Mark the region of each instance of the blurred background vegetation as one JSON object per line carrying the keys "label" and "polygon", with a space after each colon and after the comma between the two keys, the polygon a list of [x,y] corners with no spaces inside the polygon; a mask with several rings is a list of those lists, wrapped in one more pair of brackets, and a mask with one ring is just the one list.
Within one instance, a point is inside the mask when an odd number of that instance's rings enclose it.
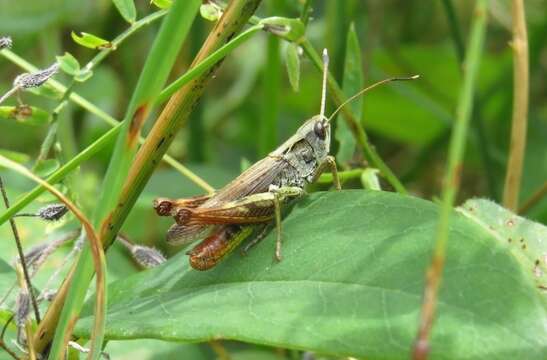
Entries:
{"label": "blurred background vegetation", "polygon": [[[353,80],[344,75],[349,29],[355,29],[361,58],[352,58],[363,72],[365,85],[388,76],[421,74],[419,81],[384,87],[367,94],[359,104],[362,122],[379,154],[413,195],[428,199],[438,196],[446,163],[446,153],[462,78],[462,63],[474,1],[453,1],[454,12],[447,11],[447,1],[367,0],[321,1],[314,1],[307,35],[317,49],[327,47],[331,55],[331,68],[340,83]],[[253,163],[290,136],[301,123],[319,111],[321,75],[305,56],[301,57],[301,71],[298,93],[291,87],[285,66],[287,43],[265,33],[259,33],[231,54],[217,73],[187,126],[178,135],[168,152],[217,188],[237,175],[246,164]],[[510,0],[491,0],[487,35],[479,72],[458,203],[470,197],[485,197],[500,203],[505,175],[511,124],[513,80]],[[62,0],[0,1],[0,35],[10,35],[14,42],[12,51],[41,69],[49,66],[57,56],[69,51],[83,65],[97,53],[74,43],[69,33],[83,31],[111,40],[129,26],[109,0],[79,1]],[[528,136],[520,198],[522,203],[540,189],[547,179],[547,19],[544,0],[527,0],[526,5],[530,55],[530,96]],[[122,118],[159,24],[155,22],[131,36],[96,69],[92,78],[73,87],[75,91],[118,120]],[[157,246],[170,253],[163,243],[165,229],[170,222],[157,217],[150,206],[157,195],[179,197],[201,193],[201,189],[164,164],[156,172],[123,228],[134,242]],[[48,123],[31,123],[0,117],[0,151],[32,166],[48,131]],[[110,128],[104,121],[71,103],[59,116],[59,133],[68,154],[76,154]],[[112,150],[109,146],[83,165],[64,184],[88,212],[92,212]],[[185,71],[214,23],[199,17],[194,23],[172,73],[171,81]],[[343,169],[366,167],[366,163],[342,129],[332,147]],[[33,220],[20,220],[25,247],[42,240],[57,228],[77,226],[71,219],[48,226]],[[265,0],[257,13],[260,17],[275,16],[296,17],[300,15],[302,1]],[[110,280],[124,276],[137,269],[123,250],[117,245],[108,255]],[[4,57],[0,57],[0,93],[7,92],[16,76],[24,71]],[[1,169],[12,201],[34,186],[17,175]],[[0,229],[0,257],[9,262],[16,253],[6,223]],[[51,112],[58,104],[57,100],[25,92],[20,95],[24,102]],[[543,198],[524,215],[547,224],[547,201]],[[37,170],[44,177],[57,167],[59,149],[54,147],[50,157],[55,160]],[[159,10],[145,1],[136,1],[138,18]],[[29,210],[36,209],[53,198],[44,194]],[[16,105],[16,97],[11,97],[4,105]],[[68,83],[66,75],[59,74],[56,79]],[[60,255],[50,266],[55,267],[63,260]],[[348,182],[345,187],[359,187],[359,183]],[[388,183],[381,183],[389,191]]]}

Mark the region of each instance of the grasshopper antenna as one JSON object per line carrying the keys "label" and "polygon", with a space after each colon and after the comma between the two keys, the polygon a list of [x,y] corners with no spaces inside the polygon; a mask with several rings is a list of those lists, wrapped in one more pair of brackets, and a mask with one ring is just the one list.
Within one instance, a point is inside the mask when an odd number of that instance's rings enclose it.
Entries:
{"label": "grasshopper antenna", "polygon": [[331,115],[328,119],[329,123],[333,117],[346,105],[364,93],[378,86],[394,81],[405,81],[418,79],[421,75],[415,75],[407,77],[394,77],[385,79],[377,82],[361,90],[349,98],[340,105]]}
{"label": "grasshopper antenna", "polygon": [[328,73],[329,56],[326,47],[323,51],[322,57],[323,63],[323,72],[322,93],[321,100],[320,117],[322,120],[325,116],[326,96],[327,81]]}

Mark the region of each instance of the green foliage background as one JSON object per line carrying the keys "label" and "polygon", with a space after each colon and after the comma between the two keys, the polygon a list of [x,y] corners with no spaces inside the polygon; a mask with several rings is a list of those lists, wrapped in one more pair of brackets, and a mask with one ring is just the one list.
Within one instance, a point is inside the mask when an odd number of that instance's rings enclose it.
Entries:
{"label": "green foliage background", "polygon": [[[462,78],[459,50],[447,19],[443,1],[332,1],[313,1],[313,13],[305,34],[318,49],[327,47],[331,55],[331,69],[349,96],[364,85],[388,76],[420,74],[421,79],[374,90],[352,105],[352,112],[358,116],[379,154],[413,195],[430,201],[440,194],[449,139]],[[299,92],[294,91],[285,68],[287,43],[266,33],[259,33],[228,56],[206,90],[187,127],[180,131],[168,152],[218,189],[239,173],[243,163],[253,163],[293,133],[303,121],[319,111],[321,76],[306,56],[300,56]],[[513,95],[510,1],[490,1],[485,48],[481,58],[458,204],[472,197],[484,197],[500,204],[507,161]],[[83,65],[97,53],[73,43],[70,32],[88,32],[110,40],[129,26],[111,1],[34,0],[30,1],[0,0],[0,35],[10,35],[14,41],[12,51],[42,69],[52,63],[56,56],[68,51]],[[530,57],[530,99],[528,136],[520,198],[523,203],[547,180],[547,45],[547,17],[543,0],[526,1]],[[122,119],[160,22],[155,22],[134,34],[96,69],[88,81],[75,85],[73,90],[116,119]],[[219,336],[278,346],[281,350],[233,341],[223,343],[233,359],[297,359],[302,355],[296,350],[315,350],[325,354],[399,358],[403,352],[383,343],[387,334],[366,328],[378,337],[352,352],[331,339],[309,338],[301,343],[283,333],[270,342],[268,326],[257,324],[251,333],[233,337],[219,329],[206,328],[189,335],[178,327],[177,335],[163,337],[170,340],[207,340]],[[156,171],[122,229],[134,242],[160,248],[168,257],[181,250],[164,245],[164,234],[171,221],[156,216],[150,206],[156,196],[179,197],[199,194],[204,191],[164,164]],[[62,163],[110,129],[100,118],[71,103],[59,116],[59,144],[49,155]],[[34,122],[0,118],[0,151],[31,167],[49,128],[43,116]],[[166,281],[182,276],[175,265],[187,266],[181,253],[162,270],[141,273],[124,284],[125,278],[140,271],[122,246],[115,244],[108,254],[108,281],[123,280],[112,288],[116,291],[132,291],[131,300],[147,301],[138,285],[157,277]],[[109,146],[84,164],[63,183],[61,188],[79,202],[89,215],[93,212],[112,150]],[[381,211],[391,199],[374,200],[374,194],[362,199],[380,201],[353,218],[356,223],[368,220],[372,229],[398,225],[403,233],[405,221],[412,223],[413,209],[436,213],[432,204],[406,198]],[[149,357],[183,352],[191,359],[209,359],[217,356],[207,344],[185,345],[157,341],[133,342],[129,345],[114,340],[105,348],[116,358],[130,357],[133,350],[154,348]],[[319,241],[319,252],[313,253],[313,241],[322,234],[292,226],[288,223],[287,257],[319,257],[340,243]],[[214,23],[197,17],[169,78],[169,83],[185,72]],[[272,235],[246,260],[233,253],[225,277],[212,282],[240,280],[269,261]],[[32,219],[18,220],[25,248],[52,238],[60,232],[78,226],[71,217],[49,226]],[[332,153],[337,155],[341,170],[366,166],[345,125],[337,120]],[[0,225],[1,293],[8,289],[12,275],[5,265],[16,255],[8,223]],[[511,336],[500,331],[497,356],[508,358],[516,354],[540,358],[545,354],[545,339],[526,339],[529,347],[504,352],[503,345],[511,342]],[[301,1],[265,0],[256,15],[294,17],[300,16]],[[121,334],[131,332],[131,316],[118,311],[125,306],[139,307],[113,296],[113,314],[119,328],[107,328],[107,338],[124,338]],[[0,167],[12,203],[35,185]],[[512,261],[505,269],[508,280],[497,283],[511,292],[518,283],[524,293],[537,295],[529,278],[523,284],[514,280],[532,269],[527,262],[522,274],[513,272],[517,267]],[[461,37],[465,46],[474,1],[454,1]],[[158,311],[177,312],[176,320],[191,328],[191,309],[181,301],[163,311],[158,304],[142,317],[154,320]],[[0,94],[8,90],[14,78],[23,71],[0,56]],[[412,237],[423,256],[423,264],[407,264],[420,280],[424,273],[434,234],[422,240]],[[59,101],[26,91],[20,95],[23,101],[51,113]],[[39,288],[71,249],[66,245],[51,259],[34,283]],[[537,297],[525,308],[537,314],[527,331],[545,321],[545,298]],[[484,256],[484,262],[496,266],[496,258],[486,249],[472,250],[456,247],[447,253],[462,256]],[[547,224],[547,201],[545,197],[527,212],[524,216],[539,223]],[[404,320],[395,337],[408,349],[415,318]],[[315,213],[305,213],[308,199],[287,219],[296,224]],[[136,1],[137,19],[158,10],[146,1]],[[277,269],[279,278],[295,276],[296,265],[289,258],[285,268]],[[302,270],[302,278],[329,265],[318,260]],[[54,199],[46,193],[24,211],[29,212]],[[53,160],[36,170],[44,177],[59,165]],[[359,197],[334,198],[330,212]],[[487,285],[493,279],[483,273],[474,277],[475,285]],[[374,213],[388,215],[393,211],[393,222],[376,223]],[[385,255],[388,264],[409,250],[404,248]],[[415,284],[413,306],[419,307],[422,283]],[[359,324],[346,330],[354,335],[354,344],[371,333],[356,334]],[[517,312],[504,315],[502,306],[500,316],[508,315],[517,323],[527,317]],[[455,230],[473,234],[470,223],[457,224]],[[344,188],[362,188],[357,178],[344,183]],[[439,342],[459,354],[459,346],[444,339]],[[411,306],[396,296],[388,301],[395,306]],[[491,239],[484,241],[501,253],[501,245]],[[454,323],[442,323],[449,328],[469,320],[464,316]],[[87,317],[78,327],[79,334],[86,334]],[[480,314],[489,310],[488,304],[472,309]],[[333,216],[333,227],[349,219]],[[459,291],[473,293],[477,289],[468,284]],[[337,280],[342,283],[348,279],[341,269]],[[69,76],[61,74],[55,78],[68,84]],[[204,316],[223,317],[204,308]],[[173,330],[160,328],[152,337],[162,338],[159,333]],[[1,105],[16,105],[16,96]],[[390,268],[403,275],[408,268]],[[170,292],[162,287],[143,290]],[[467,274],[456,280],[465,285]],[[336,307],[325,312],[340,315]],[[315,286],[308,295],[319,296]],[[264,312],[284,311],[267,307]],[[365,320],[369,314],[355,312]],[[294,250],[308,247],[305,254]],[[393,190],[383,181],[384,190]],[[468,238],[471,248],[478,245]],[[547,248],[542,244],[536,255]],[[482,355],[478,349],[471,358]],[[318,216],[329,216],[316,209]],[[467,222],[461,215],[456,222]],[[147,122],[145,134],[153,121]]]}

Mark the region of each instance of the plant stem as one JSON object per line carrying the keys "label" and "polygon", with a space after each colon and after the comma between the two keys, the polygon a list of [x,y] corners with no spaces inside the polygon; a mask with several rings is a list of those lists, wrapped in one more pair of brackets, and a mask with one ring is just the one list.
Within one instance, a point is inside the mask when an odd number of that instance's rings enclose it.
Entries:
{"label": "plant stem", "polygon": [[[407,194],[406,189],[377,153],[369,142],[367,134],[361,124],[353,115],[351,111],[347,107],[343,107],[341,111],[349,127],[356,139],[363,152],[366,159],[375,167],[379,169],[382,174],[398,193]],[[329,72],[328,83],[331,95],[337,105],[341,104],[346,100],[340,87]],[[311,44],[306,38],[301,44],[305,52],[319,70],[322,71],[322,63],[320,57]]]}
{"label": "plant stem", "polygon": [[[10,224],[15,241],[22,270],[23,275],[29,294],[33,308],[35,317],[37,323],[40,323],[41,320],[38,306],[34,292],[26,263],[24,254],[18,230],[14,219],[10,217]],[[2,195],[5,206],[8,210],[10,206],[9,202],[2,178],[0,176],[0,191]]]}
{"label": "plant stem", "polygon": [[303,26],[307,26],[312,10],[311,7],[312,0],[305,0],[304,5],[303,3],[300,17],[301,22],[305,25]]}
{"label": "plant stem", "polygon": [[545,181],[540,188],[536,191],[529,197],[519,209],[518,212],[519,214],[523,214],[525,213],[534,206],[546,195],[547,195],[547,181]]}
{"label": "plant stem", "polygon": [[486,28],[487,0],[478,0],[475,7],[474,16],[465,63],[463,84],[460,93],[456,114],[456,120],[450,142],[446,175],[443,182],[442,198],[440,209],[439,220],[437,225],[435,246],[431,264],[427,271],[419,328],[413,351],[413,359],[426,359],[429,352],[429,338],[435,315],[437,297],[445,261],[446,246],[448,238],[450,216],[453,210],[454,201],[459,187],[468,126],[471,116],[476,75],[478,70]]}
{"label": "plant stem", "polygon": [[451,0],[441,0],[446,13],[450,30],[451,35],[456,52],[459,62],[463,63],[465,56],[465,49],[461,31],[458,18],[452,2]]}
{"label": "plant stem", "polygon": [[512,9],[513,39],[511,45],[514,54],[513,77],[514,82],[512,124],[509,158],[507,166],[503,198],[503,204],[506,208],[516,211],[518,207],[518,203],[526,143],[529,82],[529,72],[528,43],[525,17],[524,2],[521,0],[512,0]]}

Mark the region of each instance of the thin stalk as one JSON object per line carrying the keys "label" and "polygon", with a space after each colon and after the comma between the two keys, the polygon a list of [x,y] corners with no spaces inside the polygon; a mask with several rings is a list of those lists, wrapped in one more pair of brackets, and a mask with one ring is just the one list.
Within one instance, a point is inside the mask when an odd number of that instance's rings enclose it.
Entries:
{"label": "thin stalk", "polygon": [[514,61],[513,68],[513,83],[514,81],[513,100],[512,125],[510,147],[506,173],[503,197],[503,204],[506,208],[516,211],[518,207],[518,203],[525,151],[527,126],[529,94],[529,66],[528,43],[526,25],[524,4],[523,0],[512,0],[512,16],[513,38],[511,45],[513,52]]}
{"label": "thin stalk", "polygon": [[[0,104],[4,102],[7,99],[14,94],[19,90],[20,90],[20,87],[16,86],[14,86],[3,95],[0,98]],[[1,53],[7,52],[9,50],[2,50],[2,52],[0,52]]]}
{"label": "thin stalk", "polygon": [[150,14],[135,22],[128,28],[111,41],[112,47],[101,50],[94,58],[87,63],[84,69],[92,69],[96,67],[107,56],[117,48],[128,38],[143,27],[152,23],[159,19],[168,13],[168,10],[160,10]]}
{"label": "thin stalk", "polygon": [[531,195],[523,204],[519,209],[518,212],[519,214],[523,214],[527,212],[534,206],[546,195],[547,195],[547,181],[545,181],[540,188]]}
{"label": "thin stalk", "polygon": [[309,20],[312,10],[311,6],[312,0],[305,0],[304,5],[303,3],[300,17],[301,22],[302,22],[306,27]]}
{"label": "thin stalk", "polygon": [[49,125],[48,131],[44,140],[41,146],[39,154],[34,166],[34,169],[42,162],[46,159],[54,143],[57,136],[58,124],[58,117],[63,108],[67,105],[69,97],[72,91],[74,83],[74,79],[69,86],[65,90],[62,97],[50,117],[51,119]]}
{"label": "thin stalk", "polygon": [[[15,270],[17,278],[17,282],[18,282],[21,293],[26,293],[32,296],[30,287],[29,289],[29,284],[28,280],[24,274],[25,270],[23,269],[22,264],[16,264]],[[32,323],[30,318],[26,317],[24,322],[24,326],[27,340],[32,338]],[[37,356],[34,348],[31,342],[27,342],[27,349],[29,357],[29,360],[36,360]]]}
{"label": "thin stalk", "polygon": [[[22,246],[20,239],[19,233],[14,219],[10,217],[10,224],[15,241],[21,266],[24,279],[26,283],[31,301],[35,317],[37,323],[40,323],[41,319],[38,306],[32,285]],[[10,206],[9,202],[2,178],[0,176],[0,191],[2,195],[5,206],[8,210]]]}
{"label": "thin stalk", "polygon": [[270,35],[267,39],[266,62],[262,71],[262,80],[263,96],[261,110],[261,118],[258,124],[258,147],[257,152],[259,157],[263,157],[273,150],[278,142],[277,129],[279,110],[280,89],[281,85],[280,80],[281,67],[280,48],[280,39]]}
{"label": "thin stalk", "polygon": [[442,0],[442,4],[446,13],[449,26],[450,32],[456,52],[459,62],[463,63],[465,56],[465,48],[459,21],[455,10],[453,4],[452,0]]}
{"label": "thin stalk", "polygon": [[[341,183],[348,181],[348,180],[359,179],[365,169],[357,168],[359,169],[354,169],[343,171],[339,171],[338,174],[339,179]],[[333,177],[332,173],[323,173],[319,178],[316,183],[319,184],[332,184],[333,182]]]}
{"label": "thin stalk", "polygon": [[435,315],[437,297],[445,261],[446,246],[448,239],[450,216],[453,210],[454,201],[459,187],[468,126],[471,116],[476,76],[478,69],[482,51],[486,28],[487,0],[477,0],[474,12],[474,16],[465,63],[465,69],[462,87],[460,91],[459,100],[456,112],[456,120],[450,142],[446,175],[443,182],[439,219],[437,226],[435,247],[431,264],[427,271],[419,328],[413,351],[413,359],[426,359],[429,352],[429,338]]}
{"label": "thin stalk", "polygon": [[[375,168],[379,169],[381,173],[397,192],[404,194],[408,193],[405,188],[385,162],[381,158],[368,141],[368,137],[360,122],[356,119],[351,111],[347,107],[343,107],[341,111],[350,129],[355,137],[357,142],[361,148],[365,157]],[[340,87],[329,72],[328,83],[331,95],[337,105],[341,104],[346,100]],[[301,44],[305,52],[319,70],[322,71],[322,63],[318,54],[307,38]]]}

